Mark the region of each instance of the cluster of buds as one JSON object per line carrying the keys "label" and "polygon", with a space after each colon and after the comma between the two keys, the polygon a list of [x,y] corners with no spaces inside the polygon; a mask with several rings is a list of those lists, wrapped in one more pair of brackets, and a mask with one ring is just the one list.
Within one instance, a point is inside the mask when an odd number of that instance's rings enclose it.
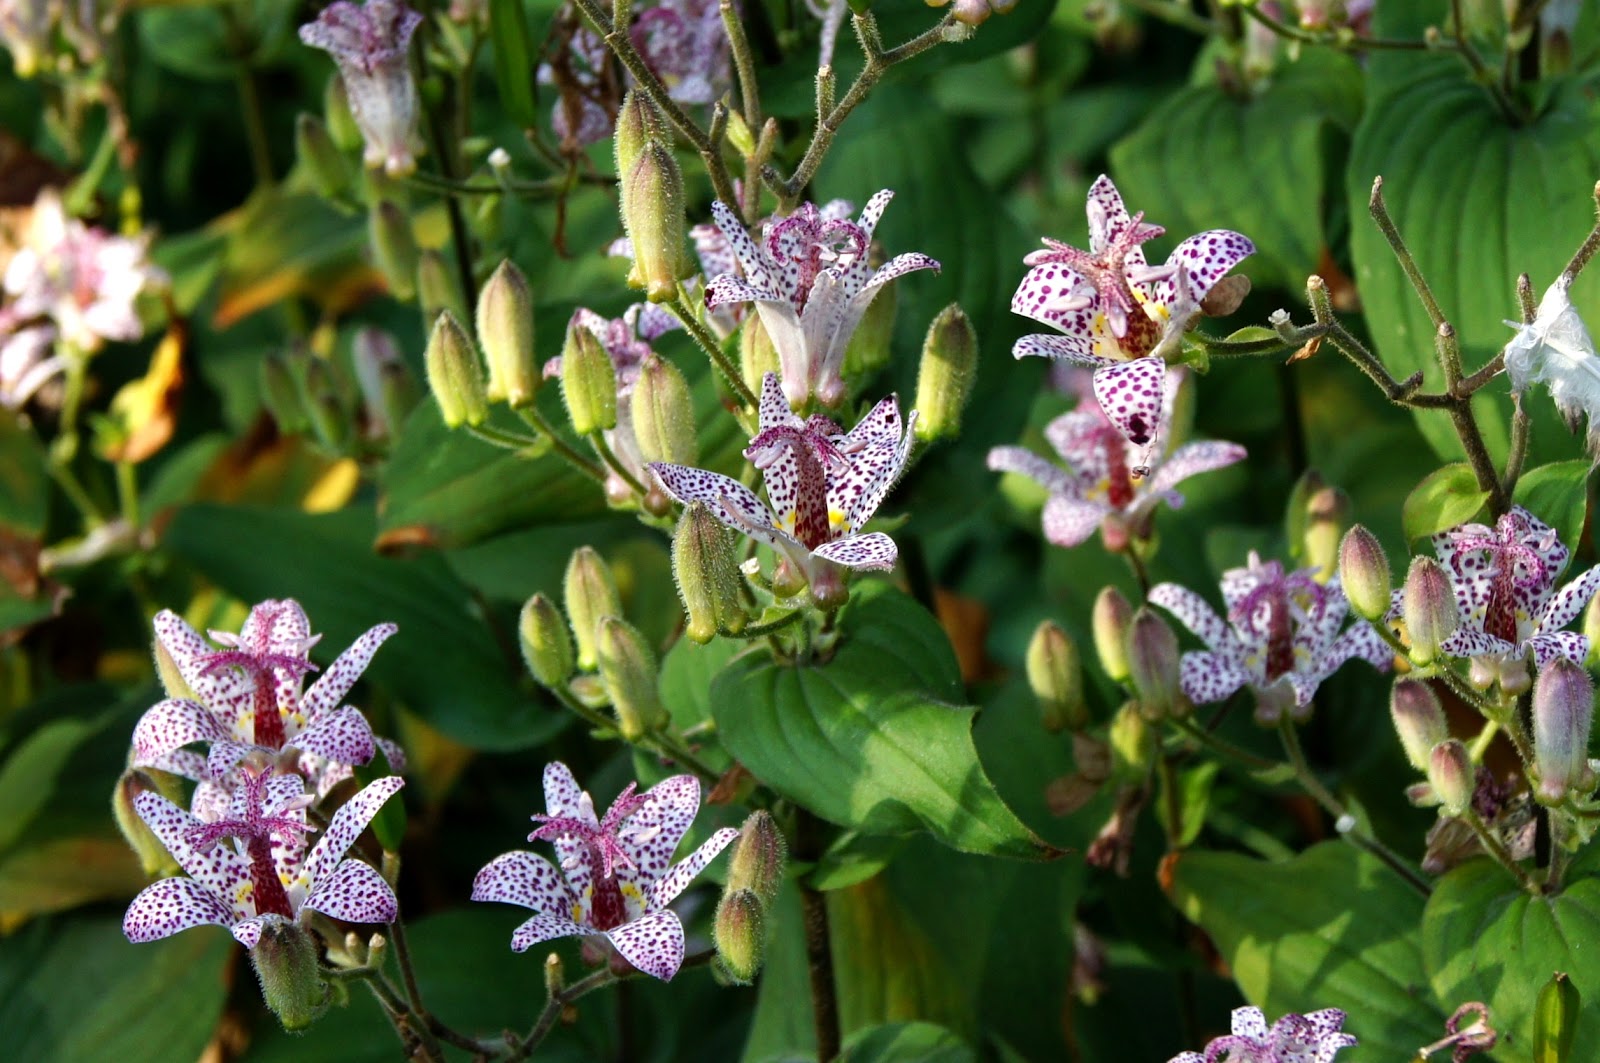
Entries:
{"label": "cluster of buds", "polygon": [[480,290],[474,320],[477,341],[476,347],[456,311],[446,308],[435,317],[424,358],[429,388],[448,427],[479,426],[489,417],[490,402],[502,402],[517,410],[532,405],[541,380],[534,347],[534,319],[528,282],[517,266],[504,260]]}
{"label": "cluster of buds", "polygon": [[354,455],[392,440],[418,401],[418,386],[393,337],[383,330],[364,326],[353,334],[349,348],[351,372],[346,374],[338,360],[314,356],[303,344],[270,354],[261,361],[260,381],[262,401],[282,432],[290,434],[308,433],[318,446],[331,453]]}
{"label": "cluster of buds", "polygon": [[730,981],[739,984],[750,984],[762,966],[770,925],[771,911],[785,876],[787,856],[787,842],[769,813],[761,809],[751,815],[742,826],[730,858],[726,883],[714,920],[714,940],[718,955],[718,971]]}

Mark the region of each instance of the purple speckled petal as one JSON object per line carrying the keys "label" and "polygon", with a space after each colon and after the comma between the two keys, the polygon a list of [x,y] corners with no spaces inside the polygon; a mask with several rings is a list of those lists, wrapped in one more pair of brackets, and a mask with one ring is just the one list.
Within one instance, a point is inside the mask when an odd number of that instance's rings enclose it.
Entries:
{"label": "purple speckled petal", "polygon": [[1462,626],[1440,643],[1440,648],[1445,654],[1455,657],[1474,657],[1489,654],[1515,653],[1519,648],[1508,642],[1474,627]]}
{"label": "purple speckled petal", "polygon": [[280,916],[268,915],[251,917],[234,924],[231,929],[234,938],[248,949],[254,949],[258,943],[261,933],[268,920],[281,920]]}
{"label": "purple speckled petal", "polygon": [[206,758],[203,754],[187,750],[177,750],[160,756],[136,761],[135,766],[152,768],[171,773],[198,782],[206,778],[205,772]]}
{"label": "purple speckled petal", "polygon": [[595,932],[591,929],[560,916],[541,914],[532,917],[518,926],[513,933],[511,943],[513,951],[520,953],[541,942],[562,937],[579,936],[589,936]]}
{"label": "purple speckled petal", "polygon": [[1581,665],[1587,656],[1590,646],[1588,638],[1580,633],[1565,631],[1541,632],[1530,639],[1528,645],[1533,652],[1537,666],[1542,668],[1558,657],[1564,657]]}
{"label": "purple speckled petal", "polygon": [[1327,649],[1315,657],[1317,670],[1324,678],[1352,658],[1363,660],[1386,673],[1393,666],[1394,652],[1368,621],[1358,620],[1331,642]]}
{"label": "purple speckled petal", "polygon": [[398,774],[402,774],[406,771],[407,759],[403,748],[397,743],[384,737],[374,736],[374,743],[383,753],[392,772]]}
{"label": "purple speckled petal", "polygon": [[350,798],[334,815],[326,831],[308,855],[302,873],[302,882],[309,884],[316,883],[320,877],[341,860],[349,848],[366,828],[384,803],[404,786],[404,780],[397,776],[388,776],[374,781]]}
{"label": "purple speckled petal", "polygon": [[1193,651],[1183,654],[1180,663],[1180,684],[1185,695],[1196,704],[1206,704],[1222,700],[1250,682],[1252,678],[1241,662],[1231,656],[1205,651]]}
{"label": "purple speckled petal", "polygon": [[759,428],[763,431],[776,427],[787,427],[800,428],[805,423],[792,412],[785,396],[780,377],[777,373],[767,372],[763,377],[761,393],[759,401]]}
{"label": "purple speckled petal", "polygon": [[1264,1041],[1268,1034],[1268,1029],[1263,1013],[1259,1007],[1245,1006],[1233,1010],[1231,1014],[1231,1024],[1230,1031],[1234,1036],[1246,1038],[1255,1041]]}
{"label": "purple speckled petal", "polygon": [[1085,499],[1065,494],[1054,494],[1046,501],[1042,514],[1042,527],[1046,539],[1055,545],[1067,548],[1077,546],[1092,536],[1104,517],[1113,511],[1112,507],[1102,501]]}
{"label": "purple speckled petal", "polygon": [[133,735],[133,743],[138,765],[154,766],[154,760],[170,753],[191,742],[217,742],[231,737],[228,728],[206,707],[188,699],[172,698],[158,703],[145,712],[138,722]]}
{"label": "purple speckled petal", "polygon": [[652,910],[664,908],[684,890],[692,880],[725,848],[739,837],[739,832],[731,828],[723,828],[714,833],[710,838],[656,881],[648,896],[647,907]]}
{"label": "purple speckled petal", "polygon": [[[209,778],[219,779],[231,772],[236,765],[247,756],[261,747],[243,743],[219,740],[212,743],[207,758],[207,774]],[[267,751],[274,754],[278,751]]]}
{"label": "purple speckled petal", "polygon": [[1242,445],[1226,442],[1198,442],[1180,447],[1154,470],[1149,480],[1147,490],[1155,494],[1172,489],[1180,482],[1193,475],[1225,467],[1244,460],[1248,453]]}
{"label": "purple speckled petal", "polygon": [[347,706],[337,712],[323,715],[287,744],[303,751],[314,753],[336,763],[351,765],[365,764],[371,760],[376,748],[373,734],[363,714],[352,706]]}
{"label": "purple speckled petal", "polygon": [[664,981],[670,980],[677,972],[683,960],[685,951],[683,928],[676,914],[668,909],[652,913],[608,931],[606,935],[621,955],[640,971]]}
{"label": "purple speckled petal", "polygon": [[1025,448],[1016,446],[992,447],[987,456],[986,463],[989,469],[996,472],[1020,474],[1034,480],[1054,495],[1076,492],[1077,481],[1064,470],[1048,460]]}
{"label": "purple speckled petal", "polygon": [[666,492],[685,504],[696,501],[704,502],[715,517],[725,525],[744,535],[785,550],[796,545],[793,539],[779,530],[773,513],[753,492],[732,478],[713,472],[669,463],[655,462],[648,465]]}
{"label": "purple speckled petal", "polygon": [[300,704],[301,711],[309,722],[315,723],[321,714],[336,708],[365,670],[380,646],[399,629],[392,622],[374,626],[362,635],[327,668],[305,694]]}
{"label": "purple speckled petal", "polygon": [[252,681],[236,669],[225,669],[205,674],[205,661],[216,650],[176,614],[167,609],[155,615],[152,623],[157,637],[178,668],[183,678],[201,703],[218,715],[223,724],[232,725],[251,704],[253,689]]}
{"label": "purple speckled petal", "polygon": [[821,545],[813,552],[814,556],[823,558],[853,569],[888,570],[893,568],[897,558],[897,547],[889,536],[879,531],[870,534],[850,536]]}
{"label": "purple speckled petal", "polygon": [[1148,596],[1150,602],[1165,609],[1212,650],[1222,655],[1236,658],[1242,656],[1242,649],[1233,629],[1211,606],[1206,600],[1194,591],[1173,583],[1162,583],[1153,588]]}
{"label": "purple speckled petal", "polygon": [[1062,263],[1046,260],[1030,269],[1013,295],[1010,308],[1013,313],[1050,325],[1070,337],[1093,337],[1099,299],[1092,283]]}
{"label": "purple speckled petal", "polygon": [[229,843],[218,844],[202,854],[187,839],[187,832],[201,822],[157,793],[145,792],[134,798],[135,811],[184,870],[203,888],[224,902],[233,902],[240,883],[249,883],[249,863]]}
{"label": "purple speckled petal", "polygon": [[1570,581],[1549,601],[1539,619],[1539,630],[1548,632],[1565,627],[1578,616],[1600,588],[1600,566],[1596,566]]}
{"label": "purple speckled petal", "polygon": [[[1200,233],[1185,239],[1169,256],[1166,264],[1170,267],[1182,266],[1186,268],[1191,296],[1196,301],[1202,299],[1213,286],[1236,265],[1255,251],[1254,243],[1240,233],[1219,229]],[[1170,307],[1178,301],[1175,278],[1155,282],[1153,292],[1155,300],[1162,305]]]}
{"label": "purple speckled petal", "polygon": [[859,448],[850,456],[847,470],[831,472],[828,478],[828,508],[843,515],[846,532],[854,532],[869,521],[897,480],[908,459],[914,439],[915,410],[910,421],[903,429],[896,395],[879,401],[863,420],[846,437],[846,448]]}
{"label": "purple speckled petal", "polygon": [[398,912],[398,904],[392,890],[379,872],[368,864],[352,859],[340,861],[329,873],[320,876],[301,907],[317,911],[336,919],[358,923],[388,923],[394,920]]}
{"label": "purple speckled petal", "polygon": [[[1093,182],[1086,196],[1086,213],[1088,221],[1091,253],[1099,255],[1112,243],[1115,236],[1131,224],[1131,218],[1118,191],[1109,176],[1102,174]],[[1144,266],[1145,261],[1139,249],[1134,246],[1127,261],[1129,265]],[[1137,263],[1133,261],[1133,255],[1138,255]]]}
{"label": "purple speckled petal", "polygon": [[1114,364],[1114,360],[1098,354],[1096,343],[1091,335],[1074,333],[1066,335],[1035,334],[1023,336],[1016,341],[1012,350],[1013,356],[1018,359],[1031,356],[1044,357],[1090,368]]}
{"label": "purple speckled petal", "polygon": [[130,942],[139,943],[161,939],[193,926],[208,924],[230,926],[234,921],[233,909],[192,878],[174,877],[158,881],[147,887],[136,896],[125,913],[123,924],[124,934]]}
{"label": "purple speckled petal", "polygon": [[1095,396],[1107,418],[1135,446],[1145,448],[1147,453],[1158,445],[1158,434],[1162,419],[1163,382],[1166,374],[1166,364],[1159,358],[1141,358],[1129,362],[1101,367],[1094,372],[1093,385]]}
{"label": "purple speckled petal", "polygon": [[698,812],[701,798],[699,782],[693,775],[684,774],[665,779],[645,793],[646,803],[629,817],[618,833],[618,838],[634,863],[634,867],[625,869],[628,881],[635,883],[645,895],[667,871],[672,857]]}
{"label": "purple speckled petal", "polygon": [[704,291],[704,297],[707,308],[712,311],[725,306],[754,302],[788,303],[785,296],[766,287],[754,284],[734,274],[729,273],[716,277],[707,284]]}
{"label": "purple speckled petal", "polygon": [[[593,828],[598,822],[591,798],[577,783],[570,770],[563,762],[555,761],[546,765],[542,781],[547,816],[578,819]],[[550,840],[574,897],[581,897],[587,892],[593,872],[587,851],[581,842],[571,837],[558,837]]]}
{"label": "purple speckled petal", "polygon": [[549,861],[535,854],[523,851],[512,851],[497,857],[478,872],[474,879],[471,899],[475,901],[495,901],[519,905],[537,912],[571,916],[578,905],[560,872]]}
{"label": "purple speckled petal", "polygon": [[[735,255],[751,283],[770,290],[773,286],[772,275],[775,271],[775,267],[767,255],[752,238],[735,212],[726,205],[719,201],[712,204],[712,211],[716,226],[727,246]],[[711,283],[715,284],[719,278],[714,278]]]}

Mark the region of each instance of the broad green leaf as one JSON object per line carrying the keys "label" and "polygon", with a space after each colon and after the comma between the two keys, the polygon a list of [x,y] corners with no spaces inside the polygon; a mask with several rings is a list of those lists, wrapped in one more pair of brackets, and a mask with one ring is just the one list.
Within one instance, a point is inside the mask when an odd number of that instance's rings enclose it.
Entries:
{"label": "broad green leaf", "polygon": [[[1501,866],[1481,858],[1454,869],[1439,881],[1423,915],[1421,945],[1429,977],[1439,1003],[1448,1009],[1468,1000],[1484,1001],[1491,1010],[1494,1026],[1503,1034],[1494,1056],[1503,1063],[1522,1063],[1532,1059],[1532,1041],[1538,993],[1556,972],[1564,972],[1585,992],[1600,984],[1600,951],[1593,946],[1600,938],[1600,876],[1585,875],[1571,879],[1559,895],[1535,897],[1518,888]],[[1600,1059],[1600,1023],[1591,1012],[1577,1023],[1570,1061]]]}
{"label": "broad green leaf", "polygon": [[1488,498],[1488,492],[1482,491],[1470,466],[1463,462],[1442,467],[1428,476],[1413,490],[1404,503],[1402,521],[1405,538],[1409,542],[1441,532],[1470,520],[1482,509]]}
{"label": "broad green leaf", "polygon": [[839,1057],[840,1063],[973,1063],[977,1058],[971,1046],[950,1030],[927,1022],[910,1022],[879,1025],[862,1030],[848,1038]]}
{"label": "broad green leaf", "polygon": [[1045,859],[1056,852],[1024,826],[999,798],[980,763],[970,735],[974,710],[959,703],[962,693],[956,662],[938,622],[915,602],[881,583],[859,584],[841,617],[839,649],[827,663],[793,666],[775,662],[759,647],[733,660],[714,680],[710,699],[724,748],[764,783],[827,820],[866,832],[895,834],[927,829],[952,848],[1027,859]]}
{"label": "broad green leaf", "polygon": [[1410,1059],[1416,1048],[1440,1037],[1445,1014],[1427,999],[1419,927],[1424,899],[1375,858],[1345,843],[1320,843],[1286,863],[1270,863],[1236,854],[1189,851],[1174,866],[1170,898],[1183,914],[1207,932],[1225,958],[1244,997],[1272,1017],[1332,1006],[1346,1010],[1352,1018],[1348,1025],[1374,1059]]}
{"label": "broad green leaf", "polygon": [[829,891],[857,885],[882,871],[903,847],[906,839],[848,831],[838,835],[805,877],[805,884],[816,891]]}
{"label": "broad green leaf", "polygon": [[525,128],[537,126],[539,118],[533,92],[534,63],[526,18],[521,0],[489,0],[490,37],[493,46],[495,79],[501,104],[509,117]]}
{"label": "broad green leaf", "polygon": [[1519,478],[1514,493],[1514,502],[1524,507],[1556,530],[1562,542],[1575,549],[1579,546],[1585,522],[1588,498],[1588,480],[1592,466],[1588,460],[1578,460],[1554,463],[1529,470]]}
{"label": "broad green leaf", "polygon": [[44,451],[33,432],[22,423],[14,411],[0,410],[0,534],[36,536],[42,531],[48,507],[49,487]]}
{"label": "broad green leaf", "polygon": [[1213,228],[1231,228],[1251,237],[1259,250],[1239,268],[1260,283],[1302,292],[1308,275],[1318,271],[1328,252],[1323,212],[1338,190],[1328,182],[1337,140],[1354,128],[1362,108],[1360,69],[1352,59],[1325,49],[1305,49],[1297,61],[1284,64],[1258,94],[1231,93],[1214,84],[1182,87],[1111,150],[1112,172],[1131,211],[1144,210],[1176,240]]}
{"label": "broad green leaf", "polygon": [[661,697],[672,718],[673,726],[680,731],[707,723],[712,717],[710,690],[713,677],[748,644],[736,639],[718,638],[702,646],[686,638],[680,638],[663,657],[658,686]]}

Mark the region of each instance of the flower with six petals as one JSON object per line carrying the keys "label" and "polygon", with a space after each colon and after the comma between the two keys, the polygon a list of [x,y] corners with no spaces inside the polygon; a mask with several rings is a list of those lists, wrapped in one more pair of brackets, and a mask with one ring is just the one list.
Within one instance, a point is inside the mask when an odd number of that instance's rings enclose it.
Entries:
{"label": "flower with six petals", "polygon": [[1232,1011],[1230,1035],[1213,1039],[1202,1053],[1186,1051],[1172,1058],[1168,1063],[1330,1063],[1341,1049],[1357,1045],[1356,1037],[1341,1031],[1346,1014],[1339,1009],[1329,1008],[1302,1015],[1292,1013],[1284,1015],[1268,1029],[1260,1008],[1242,1007]]}

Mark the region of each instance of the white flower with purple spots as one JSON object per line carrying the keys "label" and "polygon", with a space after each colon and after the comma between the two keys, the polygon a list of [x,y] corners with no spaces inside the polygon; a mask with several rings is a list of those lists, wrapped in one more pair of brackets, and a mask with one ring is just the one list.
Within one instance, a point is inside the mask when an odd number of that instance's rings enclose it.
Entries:
{"label": "white flower with purple spots", "polygon": [[557,937],[603,935],[634,968],[663,980],[670,980],[681,966],[685,950],[682,923],[668,906],[706,865],[739,835],[731,827],[719,830],[676,866],[670,860],[699,810],[700,785],[692,775],[670,777],[640,795],[631,783],[599,819],[591,795],[580,789],[566,765],[555,761],[545,768],[544,781],[547,814],[532,817],[539,824],[527,840],[551,840],[558,856],[559,869],[544,858],[525,851],[506,852],[477,872],[471,899],[512,903],[537,913],[514,930],[511,945],[516,952]]}
{"label": "white flower with purple spots", "polygon": [[1060,335],[1037,334],[1021,337],[1013,347],[1014,357],[1043,356],[1094,368],[1094,391],[1109,419],[1137,446],[1151,448],[1160,414],[1162,357],[1175,347],[1200,308],[1201,300],[1226,273],[1255,250],[1249,238],[1229,230],[1209,230],[1182,241],[1162,266],[1148,266],[1140,245],[1164,233],[1164,228],[1144,222],[1143,212],[1130,216],[1111,180],[1102,174],[1090,188],[1087,201],[1090,247],[1088,252],[1045,238],[1047,249],[1029,254],[1024,261],[1031,267],[1012,298],[1011,311],[1059,329]]}
{"label": "white flower with purple spots", "polygon": [[869,255],[874,229],[894,193],[886,188],[870,198],[857,223],[830,215],[810,202],[788,216],[768,223],[760,241],[744,228],[732,209],[719,201],[712,207],[717,227],[742,266],[743,276],[730,272],[714,277],[707,285],[705,299],[709,311],[735,303],[753,303],[779,357],[784,395],[797,408],[814,396],[833,407],[844,398],[843,359],[850,339],[875,295],[890,281],[910,271],[941,268],[936,260],[919,253],[899,254],[874,272]]}
{"label": "white flower with purple spots", "polygon": [[1555,582],[1570,560],[1570,552],[1552,528],[1518,505],[1500,518],[1493,527],[1467,523],[1433,537],[1435,551],[1452,582],[1462,624],[1439,645],[1442,651],[1454,657],[1500,656],[1518,659],[1530,650],[1540,667],[1559,656],[1583,663],[1590,645],[1583,634],[1560,630],[1573,621],[1600,589],[1600,565],[1586,571],[1557,592]]}
{"label": "white flower with purple spots", "polygon": [[718,0],[666,0],[662,4],[639,13],[630,31],[634,44],[647,65],[658,75],[672,100],[687,104],[711,104],[725,92],[731,82],[731,49]]}
{"label": "white flower with purple spots", "polygon": [[1356,1037],[1340,1031],[1346,1016],[1342,1010],[1329,1008],[1302,1015],[1292,1013],[1284,1015],[1268,1029],[1260,1008],[1242,1007],[1232,1011],[1230,1035],[1213,1039],[1202,1053],[1186,1051],[1172,1058],[1168,1063],[1331,1063],[1339,1050],[1358,1044]]}
{"label": "white flower with purple spots", "polygon": [[1196,704],[1222,700],[1248,685],[1257,697],[1256,719],[1265,724],[1275,723],[1286,710],[1294,720],[1308,717],[1313,696],[1320,683],[1351,658],[1360,658],[1385,671],[1392,665],[1392,651],[1368,622],[1359,621],[1341,631],[1349,606],[1336,580],[1319,584],[1311,567],[1286,573],[1279,561],[1264,562],[1252,551],[1248,566],[1225,571],[1220,587],[1229,612],[1224,621],[1201,596],[1182,586],[1166,582],[1151,589],[1149,601],[1165,609],[1206,644],[1208,650],[1185,652],[1179,669],[1183,693]]}
{"label": "white flower with purple spots", "polygon": [[388,799],[404,785],[397,775],[378,779],[353,796],[334,815],[321,839],[306,853],[306,807],[312,799],[298,774],[274,775],[271,768],[260,771],[244,770],[221,819],[205,823],[154,792],[141,793],[134,801],[135,811],[189,876],[159,880],[139,893],[126,912],[122,928],[132,943],[157,940],[200,924],[227,926],[238,941],[253,949],[264,925],[271,920],[296,921],[308,910],[356,923],[389,923],[396,917],[398,906],[392,890],[373,866],[343,856]]}
{"label": "white flower with purple spots", "polygon": [[329,52],[336,62],[349,102],[351,113],[363,135],[365,165],[402,177],[416,169],[414,153],[418,146],[416,131],[418,98],[408,59],[409,41],[423,17],[397,0],[366,0],[361,6],[346,0],[338,0],[325,8],[315,21],[299,26],[299,37],[306,45]]}
{"label": "white flower with purple spots", "polygon": [[[191,696],[172,696],[147,710],[134,730],[135,765],[161,768],[201,782],[194,797],[194,810],[205,819],[214,815],[230,784],[229,773],[248,755],[257,752],[274,761],[286,750],[298,752],[300,769],[315,782],[318,797],[351,773],[351,765],[366,764],[380,745],[392,768],[403,770],[404,756],[396,744],[374,736],[360,710],[340,704],[382,644],[398,629],[394,624],[380,624],[368,630],[302,693],[302,677],[316,669],[308,654],[321,636],[312,636],[307,616],[296,601],[268,600],[253,607],[240,633],[209,632],[222,649],[211,646],[174,612],[163,610],[152,622],[161,647],[176,666]],[[195,742],[209,745],[207,757],[183,748]]]}
{"label": "white flower with purple spots", "polygon": [[[1093,397],[1086,397],[1075,409],[1052,420],[1045,428],[1045,437],[1066,465],[1065,469],[1025,448],[1008,445],[991,449],[987,461],[990,470],[1017,473],[1033,479],[1050,492],[1042,514],[1045,537],[1057,546],[1072,547],[1086,540],[1109,516],[1119,516],[1139,537],[1147,537],[1149,517],[1161,502],[1178,509],[1184,500],[1174,487],[1189,476],[1234,464],[1247,456],[1244,446],[1225,442],[1190,443],[1164,454],[1157,453],[1150,465],[1139,464],[1146,448],[1136,447],[1112,424]],[[1161,418],[1153,438],[1155,447],[1167,434],[1173,397],[1181,381],[1182,369],[1167,370]]]}
{"label": "white flower with purple spots", "polygon": [[776,373],[765,375],[759,410],[759,432],[744,453],[762,472],[770,507],[738,480],[713,472],[664,462],[649,465],[667,493],[683,503],[702,502],[724,525],[774,548],[817,589],[834,581],[835,565],[863,569],[890,569],[898,556],[894,541],[881,532],[860,533],[903,470],[912,443],[915,414],[903,425],[895,396],[883,399],[848,433],[820,414],[803,420],[791,412]]}

